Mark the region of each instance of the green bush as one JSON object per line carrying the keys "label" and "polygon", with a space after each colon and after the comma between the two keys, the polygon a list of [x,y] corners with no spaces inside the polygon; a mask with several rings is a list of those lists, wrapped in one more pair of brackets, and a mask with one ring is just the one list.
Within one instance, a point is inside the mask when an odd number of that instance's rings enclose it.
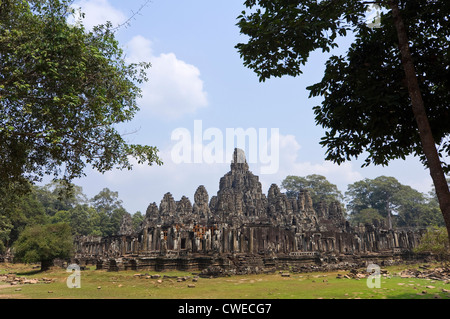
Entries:
{"label": "green bush", "polygon": [[37,225],[27,227],[20,235],[14,246],[15,257],[19,261],[27,263],[41,262],[41,270],[47,270],[53,263],[54,259],[59,258],[64,259],[70,257],[73,251],[73,240],[70,227],[64,223],[57,223],[59,224]]}
{"label": "green bush", "polygon": [[426,232],[421,239],[419,246],[415,250],[415,252],[429,252],[442,258],[446,259],[450,256],[449,251],[449,243],[447,231],[445,227],[439,227],[435,226],[433,227],[429,227]]}

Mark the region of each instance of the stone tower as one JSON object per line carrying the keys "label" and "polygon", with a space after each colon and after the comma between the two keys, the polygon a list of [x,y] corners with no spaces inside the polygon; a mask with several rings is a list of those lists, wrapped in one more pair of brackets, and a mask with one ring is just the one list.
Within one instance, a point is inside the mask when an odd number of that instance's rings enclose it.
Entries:
{"label": "stone tower", "polygon": [[217,221],[230,222],[234,219],[246,220],[256,216],[265,215],[267,200],[262,191],[262,187],[258,177],[251,172],[245,158],[243,150],[236,148],[233,155],[233,160],[230,166],[231,170],[220,179],[218,195],[214,198],[214,204],[211,208]]}
{"label": "stone tower", "polygon": [[[369,253],[371,257],[378,253],[382,256],[398,256],[403,251],[409,251],[418,245],[422,233],[408,230],[391,230],[382,225],[360,225],[355,228],[351,227],[346,220],[340,203],[336,202],[329,204],[313,202],[308,191],[304,190],[295,198],[285,195],[275,183],[270,186],[267,196],[263,194],[260,179],[250,171],[243,151],[235,148],[230,169],[220,180],[218,194],[210,198],[204,186],[199,186],[194,195],[194,204],[184,195],[179,201],[175,201],[171,193],[166,193],[159,205],[152,203],[148,206],[145,218],[138,231],[133,231],[131,215],[125,213],[118,235],[94,239],[89,236],[78,240],[76,246],[78,258],[96,258],[102,261],[96,265],[107,265],[108,269],[126,268],[179,269],[199,269],[211,265],[225,267],[249,268],[274,267],[278,263],[289,263],[293,266],[318,262],[335,262],[342,259],[346,268],[348,262],[358,261]],[[118,258],[111,262],[111,257]]]}

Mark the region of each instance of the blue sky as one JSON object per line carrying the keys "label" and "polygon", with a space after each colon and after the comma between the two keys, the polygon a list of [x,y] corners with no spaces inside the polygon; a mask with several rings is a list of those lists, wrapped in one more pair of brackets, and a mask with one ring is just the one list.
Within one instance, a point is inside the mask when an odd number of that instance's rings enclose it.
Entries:
{"label": "blue sky", "polygon": [[[321,80],[327,55],[320,52],[313,53],[301,76],[277,78],[260,83],[256,75],[244,66],[234,45],[246,41],[236,25],[237,17],[244,9],[243,0],[215,1],[198,0],[190,1],[152,0],[130,22],[129,26],[122,26],[117,33],[117,37],[124,49],[130,62],[143,61],[151,62],[152,66],[148,72],[149,82],[143,85],[143,98],[139,100],[140,110],[134,120],[118,127],[122,133],[134,133],[125,135],[130,142],[158,146],[164,166],[152,166],[136,165],[132,171],[122,171],[116,170],[102,174],[88,168],[86,177],[73,181],[82,187],[86,195],[92,197],[105,187],[118,192],[125,208],[131,213],[138,211],[144,212],[151,201],[159,204],[165,192],[171,192],[177,201],[184,195],[193,200],[193,195],[198,185],[205,185],[211,198],[217,193],[220,178],[229,171],[229,163],[224,160],[213,163],[174,163],[172,152],[177,142],[170,137],[178,127],[194,134],[194,121],[201,121],[203,132],[208,129],[225,134],[227,128],[253,129],[257,132],[267,129],[269,141],[271,129],[277,129],[279,161],[278,169],[270,174],[261,174],[259,157],[255,163],[250,163],[250,169],[259,177],[265,194],[272,183],[280,184],[287,175],[305,176],[309,174],[320,174],[325,176],[344,193],[348,184],[366,178],[373,178],[383,175],[396,177],[400,182],[423,192],[429,192],[432,182],[428,172],[416,158],[409,158],[405,161],[394,161],[387,167],[371,166],[367,168],[361,168],[364,158],[339,165],[324,161],[325,150],[318,144],[325,131],[315,125],[312,107],[321,103],[319,98],[309,99],[306,87]],[[145,1],[141,0],[120,1],[116,0],[81,0],[74,3],[87,15],[83,23],[88,27],[110,20],[115,25],[121,24],[133,15]],[[343,39],[341,48],[331,53],[345,53],[345,47],[351,39]],[[200,145],[204,147],[212,141],[201,140]],[[262,135],[257,135],[258,140],[265,140]]]}

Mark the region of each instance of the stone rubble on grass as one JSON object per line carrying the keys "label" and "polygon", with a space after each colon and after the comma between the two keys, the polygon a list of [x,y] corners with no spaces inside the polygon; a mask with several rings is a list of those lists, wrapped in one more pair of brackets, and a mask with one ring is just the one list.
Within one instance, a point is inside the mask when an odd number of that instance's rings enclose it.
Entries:
{"label": "stone rubble on grass", "polygon": [[[385,263],[396,263],[409,256],[412,249],[418,245],[424,230],[390,229],[384,221],[352,227],[346,219],[340,203],[313,202],[310,192],[306,190],[300,191],[296,197],[286,196],[277,184],[271,184],[267,193],[263,192],[259,177],[250,171],[244,150],[235,148],[229,172],[220,178],[217,194],[211,197],[204,186],[200,185],[194,193],[194,203],[184,195],[178,202],[170,192],[164,195],[159,205],[155,201],[147,207],[144,219],[137,229],[133,228],[131,214],[124,214],[118,234],[106,237],[92,236],[76,236],[75,241],[75,259],[83,263],[97,264],[97,268],[111,271],[149,269],[167,270],[171,269],[190,271],[212,266],[220,266],[224,272],[211,269],[200,275],[210,277],[271,272],[275,269],[290,269],[294,274],[294,267],[304,271],[327,269],[349,269],[347,264],[364,263],[366,257],[380,258]],[[417,257],[421,259],[429,257],[425,254]]]}
{"label": "stone rubble on grass", "polygon": [[10,284],[11,285],[35,284],[42,283],[50,283],[54,281],[53,279],[47,278],[36,279],[38,278],[27,279],[26,277],[17,276],[14,274],[7,274],[5,275],[0,275],[0,282],[5,282]]}
{"label": "stone rubble on grass", "polygon": [[[193,273],[193,276],[177,276],[165,275],[161,276],[160,274],[155,274],[151,275],[147,273],[145,274],[136,274],[132,275],[136,278],[155,279],[157,279],[155,283],[161,283],[164,281],[161,279],[165,279],[172,283],[175,282],[171,279],[176,279],[176,282],[184,282],[190,280],[195,283],[196,282],[198,282],[200,276],[197,274]],[[189,289],[190,288],[194,288],[196,284],[188,284]]]}
{"label": "stone rubble on grass", "polygon": [[[360,279],[367,278],[370,274],[364,269],[360,270],[356,269],[351,269],[349,273],[345,274],[340,274],[342,273],[337,274],[336,278],[341,279]],[[387,272],[382,271],[382,273],[384,273],[385,274]]]}
{"label": "stone rubble on grass", "polygon": [[419,278],[426,279],[443,281],[450,284],[450,266],[447,265],[439,267],[432,268],[428,265],[424,265],[419,267],[419,269],[406,269],[397,274],[399,276],[402,278]]}
{"label": "stone rubble on grass", "polygon": [[[390,274],[387,270],[381,269],[380,274],[384,277],[393,276],[397,276],[401,278],[416,278],[427,279],[432,280],[431,283],[435,280],[443,281],[446,283],[450,283],[450,265],[442,266],[433,268],[429,265],[423,265],[416,269],[405,269],[399,272],[394,274]],[[336,278],[341,279],[364,279],[373,274],[366,271],[366,269],[351,269],[349,273],[344,274],[340,273],[337,274]]]}

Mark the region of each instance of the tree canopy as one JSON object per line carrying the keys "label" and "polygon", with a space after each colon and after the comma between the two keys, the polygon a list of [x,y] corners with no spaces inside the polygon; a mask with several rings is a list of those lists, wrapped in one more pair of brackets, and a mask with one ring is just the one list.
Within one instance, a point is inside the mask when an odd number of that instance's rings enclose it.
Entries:
{"label": "tree canopy", "polygon": [[[89,199],[83,192],[82,188],[76,185],[69,185],[72,189],[76,190],[62,197],[58,190],[67,188],[62,182],[54,181],[44,186],[32,186],[30,192],[20,197],[12,210],[3,212],[0,216],[0,254],[4,252],[6,248],[11,248],[26,228],[39,225],[59,224],[63,223],[69,226],[71,236],[89,235],[98,236],[109,236],[118,234],[123,216],[129,213],[123,206],[118,193],[107,188],[102,189],[99,193]],[[132,215],[134,228],[138,229],[144,217],[139,211]]]}
{"label": "tree canopy", "polygon": [[349,219],[352,224],[365,223],[373,223],[374,220],[381,221],[388,225],[390,217],[392,227],[414,227],[443,226],[444,222],[437,203],[435,200],[406,185],[401,184],[398,180],[393,177],[385,176],[380,176],[374,179],[366,179],[350,184],[345,194],[347,201],[347,210],[349,214]]}
{"label": "tree canopy", "polygon": [[52,265],[54,260],[57,258],[65,259],[70,257],[73,251],[73,240],[71,235],[70,228],[67,224],[63,223],[58,224],[38,225],[28,226],[21,234],[15,244],[15,258],[25,263],[41,262],[41,270],[45,270]]}
{"label": "tree canopy", "polygon": [[[328,60],[322,81],[308,88],[311,96],[324,96],[322,104],[314,108],[317,123],[328,130],[320,143],[327,148],[327,159],[340,163],[353,157],[366,156],[366,165],[372,163],[386,166],[391,159],[405,159],[409,154],[420,157],[423,163],[427,165],[414,115],[411,111],[410,100],[398,46],[397,36],[390,14],[383,14],[381,18],[382,27],[378,28],[360,27],[356,35],[356,39],[345,56],[333,56]],[[449,25],[450,9],[449,3],[444,1],[404,1],[402,7],[402,14],[407,25],[411,51],[420,83],[420,89],[435,142],[440,146],[440,155],[450,155],[450,108],[448,102],[450,98],[450,29]],[[450,163],[442,162],[445,172],[450,172]]]}
{"label": "tree canopy", "polygon": [[[0,252],[15,246],[17,257],[25,261],[41,261],[44,265],[54,258],[67,256],[67,243],[73,235],[112,235],[118,231],[123,214],[127,213],[118,199],[118,194],[105,189],[111,196],[101,193],[90,203],[79,187],[72,184],[72,180],[83,176],[87,164],[101,173],[113,169],[132,169],[133,162],[161,165],[157,147],[128,143],[118,130],[119,124],[132,120],[138,111],[137,99],[141,96],[140,83],[147,80],[145,71],[151,66],[148,62],[128,64],[125,60],[125,55],[115,36],[115,30],[109,22],[89,30],[85,29],[81,20],[73,24],[68,22],[75,14],[71,0],[0,0]],[[43,187],[33,185],[43,177],[52,175],[56,181]],[[112,210],[96,205],[100,202],[107,203],[112,200]]]}
{"label": "tree canopy", "polygon": [[323,202],[328,204],[332,202],[337,201],[341,202],[343,199],[343,195],[336,186],[328,181],[325,176],[320,175],[316,174],[312,174],[305,177],[289,175],[282,181],[281,185],[286,191],[287,197],[296,197],[300,191],[304,190],[308,190],[312,199],[314,205],[318,204],[319,202]]}
{"label": "tree canopy", "polygon": [[101,173],[115,168],[132,169],[130,158],[136,158],[139,163],[161,164],[156,147],[127,143],[117,129],[117,124],[130,121],[139,109],[136,101],[141,92],[137,85],[146,79],[144,71],[149,67],[150,63],[125,64],[124,54],[109,23],[86,30],[81,23],[70,25],[67,21],[74,12],[68,0],[25,1],[21,0],[1,0],[0,5],[0,185],[9,192],[19,189],[18,184],[28,185],[28,181],[36,181],[46,174],[69,180],[82,176],[87,163]]}
{"label": "tree canopy", "polygon": [[[302,65],[306,64],[311,52],[318,50],[329,52],[338,46],[336,39],[351,32],[356,36],[345,56],[330,55],[322,81],[309,87],[311,97],[323,96],[323,104],[314,108],[317,123],[328,130],[320,143],[327,149],[327,159],[338,163],[367,154],[366,162],[385,165],[391,160],[413,154],[424,158],[419,136],[411,107],[398,45],[398,40],[391,12],[381,11],[381,25],[378,29],[369,27],[364,17],[370,2],[352,0],[302,1],[261,1],[249,0],[244,3],[252,12],[243,11],[237,23],[241,32],[249,37],[248,43],[240,43],[236,46],[246,66],[255,71],[261,81],[285,75],[296,76],[302,74]],[[450,3],[446,1],[414,0],[398,2],[408,29],[411,49],[434,137],[443,154],[450,155],[450,107],[448,103],[450,96],[450,49],[449,45],[450,31]],[[388,10],[387,1],[375,1]],[[450,167],[444,163],[445,170],[449,173]]]}
{"label": "tree canopy", "polygon": [[[248,35],[248,41],[236,45],[245,65],[256,72],[260,81],[285,75],[296,76],[302,73],[302,67],[307,61],[311,52],[318,50],[329,52],[338,46],[337,38],[351,32],[356,37],[345,56],[330,55],[322,81],[309,87],[310,97],[323,96],[322,104],[314,108],[316,123],[327,130],[320,143],[326,148],[326,159],[338,163],[365,155],[365,164],[386,165],[393,159],[404,159],[409,155],[417,156],[429,170],[435,186],[440,208],[450,237],[450,191],[445,179],[445,172],[450,173],[450,163],[445,163],[444,156],[450,156],[450,106],[448,102],[450,91],[450,2],[433,0],[386,0],[370,1],[348,0],[282,0],[278,1],[248,0],[243,3],[251,12],[242,11],[237,24],[242,34]],[[374,28],[367,23],[365,16],[369,5],[375,3],[380,7],[380,28]]]}
{"label": "tree canopy", "polygon": [[444,227],[429,227],[426,232],[421,239],[419,246],[415,248],[415,252],[425,252],[432,253],[437,256],[444,260],[448,260],[449,254],[449,241],[447,231]]}

